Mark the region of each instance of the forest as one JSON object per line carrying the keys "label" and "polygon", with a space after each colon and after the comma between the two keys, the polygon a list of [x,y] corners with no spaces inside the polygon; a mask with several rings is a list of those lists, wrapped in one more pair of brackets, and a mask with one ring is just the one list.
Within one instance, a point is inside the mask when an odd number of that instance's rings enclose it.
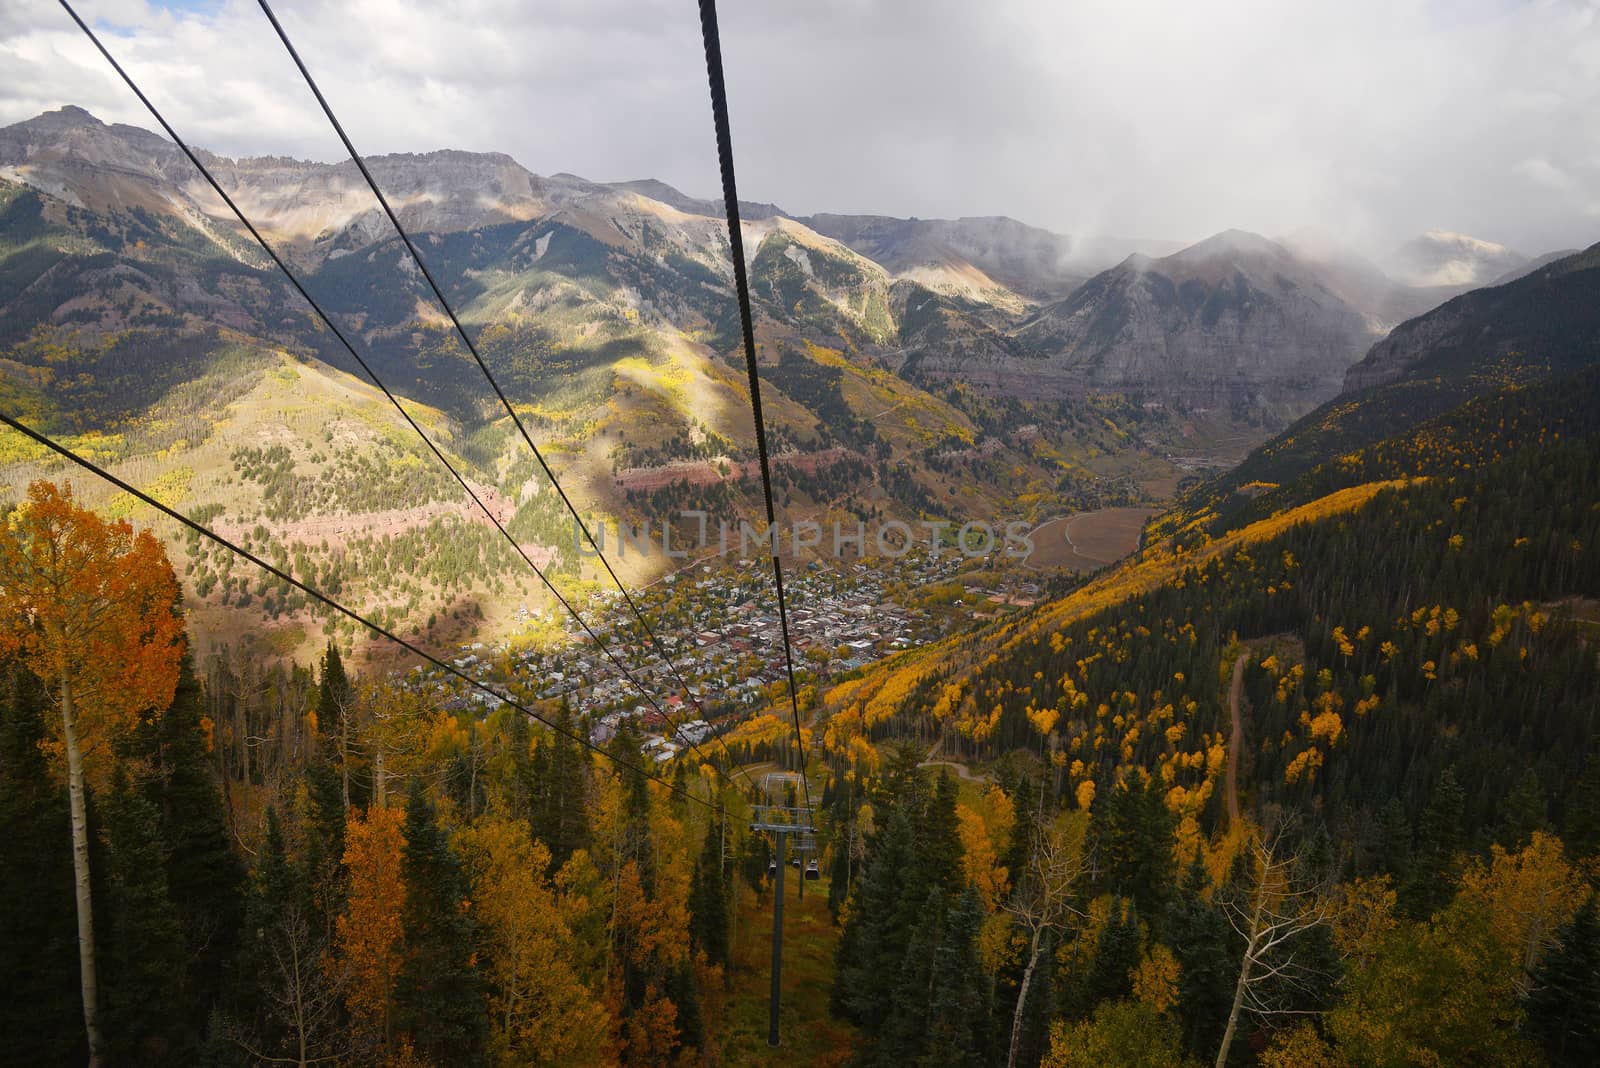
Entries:
{"label": "forest", "polygon": [[[1190,1066],[1590,1065],[1600,1060],[1600,553],[1600,381],[1591,370],[1542,383],[1515,383],[1240,497],[1237,508],[1181,513],[1124,565],[1053,588],[1054,598],[800,694],[800,730],[775,706],[666,764],[641,758],[642,735],[627,718],[604,746],[590,742],[592,724],[523,687],[492,710],[402,673],[366,670],[351,632],[337,629],[315,664],[295,664],[246,645],[193,652],[174,565],[152,532],[81,507],[69,485],[35,481],[0,530],[0,964],[23,996],[2,1003],[9,1056],[22,1064],[717,1065],[764,1058],[765,920],[773,908],[771,841],[749,828],[753,803],[795,800],[797,770],[814,802],[820,876],[797,904],[785,1052],[850,1065]],[[282,591],[193,537],[182,565],[281,608]],[[234,454],[244,478],[279,480],[270,451]],[[485,547],[465,538],[438,560],[459,575]],[[767,797],[756,776],[788,769],[783,798]],[[543,502],[516,518],[534,531],[550,522]],[[413,552],[394,538],[364,554]]]}

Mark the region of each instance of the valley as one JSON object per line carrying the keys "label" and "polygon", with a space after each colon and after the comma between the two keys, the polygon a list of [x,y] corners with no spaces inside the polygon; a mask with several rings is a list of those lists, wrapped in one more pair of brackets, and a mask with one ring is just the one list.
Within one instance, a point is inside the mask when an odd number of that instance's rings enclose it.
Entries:
{"label": "valley", "polygon": [[[1227,230],[1196,242],[1057,234],[1007,218],[916,219],[745,208],[742,227],[772,486],[765,495],[721,205],[660,183],[535,174],[507,155],[446,150],[370,160],[495,378],[480,374],[352,165],[204,156],[377,376],[364,374],[163,139],[68,106],[0,130],[0,408],[437,658],[429,663],[6,429],[0,438],[0,950],[31,998],[0,1006],[19,1063],[82,1063],[96,1026],[82,1011],[103,988],[112,1064],[711,1065],[806,1060],[866,1066],[1373,1068],[1415,1064],[1569,1068],[1600,1048],[1600,656],[1600,246],[1535,256],[1453,231],[1430,230],[1376,262],[1328,240]],[[780,870],[788,881],[779,1051],[766,1045],[767,964]],[[781,612],[764,534],[770,508],[785,588]],[[564,493],[605,555],[580,541]]]}
{"label": "valley", "polygon": [[[477,511],[227,218],[172,146],[70,107],[0,131],[0,249],[15,286],[0,294],[5,399],[58,434],[89,433],[92,450],[121,473],[249,542],[278,544],[308,576],[332,579],[389,625],[423,636],[446,619],[492,641],[508,638],[512,606],[551,604]],[[1043,328],[1052,306],[1104,266],[1157,245],[1063,238],[1004,219],[925,223],[837,216],[791,217],[773,208],[745,225],[776,473],[789,519],[821,521],[931,517],[1037,522],[1072,509],[1160,505],[1190,473],[1256,441],[1323,395],[1298,369],[1272,382],[1245,368],[1226,393],[1198,393],[1123,361],[1088,374],[1083,347]],[[493,370],[580,508],[633,525],[684,507],[731,521],[754,514],[754,451],[746,388],[734,366],[724,239],[714,209],[655,182],[610,186],[530,174],[505,157],[447,153],[373,161],[408,225],[418,227]],[[562,507],[412,276],[347,169],[283,160],[221,160],[217,172],[410,411],[464,471],[524,548],[581,598],[602,574],[575,554]],[[276,647],[305,657],[330,633],[370,653],[362,634],[259,582],[237,614],[242,582],[204,554],[185,564],[185,588],[215,647],[242,639],[265,616]],[[1270,242],[1231,238],[1193,253],[1225,274],[1217,256],[1291,256]],[[15,487],[57,468],[8,444],[7,482]],[[1357,354],[1316,340],[1305,352],[1336,376]],[[1159,329],[1185,333],[1188,314],[1212,315],[1188,298]],[[626,563],[630,582],[659,576],[656,561]],[[427,546],[441,538],[466,539],[443,560]],[[379,590],[376,575],[399,577],[398,588]]]}

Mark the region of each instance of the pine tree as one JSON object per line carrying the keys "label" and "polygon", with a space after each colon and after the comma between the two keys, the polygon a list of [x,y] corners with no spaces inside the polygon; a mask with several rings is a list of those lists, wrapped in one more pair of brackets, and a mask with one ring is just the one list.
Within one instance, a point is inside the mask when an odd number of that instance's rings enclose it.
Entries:
{"label": "pine tree", "polygon": [[1458,853],[1462,845],[1465,793],[1449,767],[1442,772],[1420,823],[1417,848],[1411,880],[1401,888],[1400,901],[1402,911],[1415,919],[1426,919],[1448,904],[1454,894],[1458,875]]}
{"label": "pine tree", "polygon": [[723,863],[723,825],[720,820],[708,829],[692,878],[689,902],[691,947],[704,952],[709,963],[726,967],[729,962],[729,923],[728,878]]}
{"label": "pine tree", "polygon": [[105,1005],[105,1039],[111,1061],[118,1065],[165,1065],[194,1061],[197,1035],[188,1008],[174,992],[183,990],[187,958],[179,916],[169,897],[157,810],[122,777],[120,772],[107,805],[110,842],[108,953],[102,988]]}
{"label": "pine tree", "polygon": [[1510,852],[1520,851],[1534,832],[1545,829],[1547,824],[1547,804],[1537,773],[1531,767],[1525,769],[1505,801],[1497,840]]}
{"label": "pine tree", "polygon": [[82,1064],[88,1056],[76,986],[78,971],[70,842],[65,832],[69,818],[66,790],[52,778],[40,743],[45,737],[46,696],[33,673],[14,663],[0,668],[0,973],[17,996],[0,998],[0,1034],[5,1035],[5,1055],[18,1064]]}
{"label": "pine tree", "polygon": [[467,1066],[484,1064],[487,1033],[483,982],[471,960],[476,938],[468,881],[442,830],[436,822],[434,809],[420,792],[414,792],[407,806],[402,867],[406,889],[403,922],[406,943],[405,955],[395,993],[398,1029],[410,1035],[417,1051],[435,1063]]}
{"label": "pine tree", "polygon": [[1226,917],[1202,895],[1210,880],[1198,856],[1188,870],[1176,899],[1168,909],[1163,927],[1179,967],[1177,1010],[1186,1047],[1196,1055],[1210,1058],[1218,1048],[1229,1009],[1231,985],[1238,973],[1231,945],[1234,935]]}
{"label": "pine tree", "polygon": [[183,930],[188,962],[184,997],[191,1007],[193,1027],[202,1027],[218,995],[227,988],[244,906],[244,869],[232,845],[207,751],[202,692],[189,655],[185,652],[172,704],[136,735],[142,755],[156,773],[143,790],[160,815],[160,835],[166,849],[167,890]]}
{"label": "pine tree", "polygon": [[992,1050],[986,1025],[993,1010],[991,984],[978,957],[978,942],[984,919],[983,901],[976,890],[969,886],[946,915],[943,937],[933,965],[934,982],[926,1048],[918,1063],[923,1068],[978,1068],[990,1062]]}
{"label": "pine tree", "polygon": [[1593,894],[1558,934],[1558,945],[1537,965],[1527,1002],[1527,1032],[1541,1043],[1553,1068],[1585,1068],[1600,1063],[1600,919]]}

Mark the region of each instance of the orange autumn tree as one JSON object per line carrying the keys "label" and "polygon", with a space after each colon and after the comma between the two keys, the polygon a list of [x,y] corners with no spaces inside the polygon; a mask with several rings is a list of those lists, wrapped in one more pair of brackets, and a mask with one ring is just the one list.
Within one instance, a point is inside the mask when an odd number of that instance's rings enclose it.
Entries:
{"label": "orange autumn tree", "polygon": [[458,832],[454,844],[472,881],[474,911],[482,924],[484,957],[490,984],[489,1004],[493,1017],[493,1043],[498,1058],[505,1063],[580,1066],[614,1063],[613,1024],[604,1001],[583,981],[583,951],[563,914],[563,903],[545,873],[551,864],[549,848],[532,837],[527,822],[490,813]]}
{"label": "orange autumn tree", "polygon": [[402,869],[403,811],[374,806],[362,817],[353,817],[348,827],[344,862],[350,876],[347,910],[337,918],[337,940],[348,983],[346,1000],[353,1017],[368,1033],[376,1033],[385,1049],[391,1040],[393,996],[404,953],[402,915],[406,892]]}
{"label": "orange autumn tree", "polygon": [[177,610],[179,587],[165,552],[149,530],[136,532],[127,521],[108,522],[75,504],[70,484],[60,488],[43,480],[30,484],[27,500],[0,525],[0,655],[19,657],[54,695],[67,771],[83,1014],[91,1067],[103,1062],[104,1044],[99,1024],[85,783],[86,759],[107,753],[111,739],[135,726],[140,714],[172,703],[183,650],[183,625]]}
{"label": "orange autumn tree", "polygon": [[998,908],[1010,889],[1010,872],[999,860],[1010,841],[1015,822],[1015,807],[1010,797],[999,786],[990,786],[974,807],[961,802],[957,807],[959,833],[964,850],[963,862],[968,882],[975,885],[983,899],[986,910],[992,912]]}

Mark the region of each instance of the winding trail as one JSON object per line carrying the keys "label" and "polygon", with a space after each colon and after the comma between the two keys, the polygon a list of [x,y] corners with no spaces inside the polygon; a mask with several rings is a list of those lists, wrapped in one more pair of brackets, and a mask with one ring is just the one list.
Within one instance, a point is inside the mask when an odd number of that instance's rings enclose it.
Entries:
{"label": "winding trail", "polygon": [[936,741],[929,749],[924,760],[917,765],[919,768],[928,767],[947,767],[954,768],[958,777],[968,782],[983,783],[994,783],[994,777],[988,773],[975,773],[966,765],[955,761],[934,759],[942,744]]}
{"label": "winding trail", "polygon": [[1242,750],[1243,730],[1240,706],[1242,691],[1243,672],[1251,654],[1247,652],[1240,655],[1235,661],[1232,673],[1229,696],[1231,731],[1227,757],[1226,780],[1226,795],[1230,829],[1236,827],[1240,818],[1238,795],[1238,767]]}
{"label": "winding trail", "polygon": [[977,783],[993,783],[993,776],[988,773],[973,773],[967,765],[952,761],[942,760],[927,760],[919,763],[917,767],[947,767],[955,769],[957,776],[965,781]]}

